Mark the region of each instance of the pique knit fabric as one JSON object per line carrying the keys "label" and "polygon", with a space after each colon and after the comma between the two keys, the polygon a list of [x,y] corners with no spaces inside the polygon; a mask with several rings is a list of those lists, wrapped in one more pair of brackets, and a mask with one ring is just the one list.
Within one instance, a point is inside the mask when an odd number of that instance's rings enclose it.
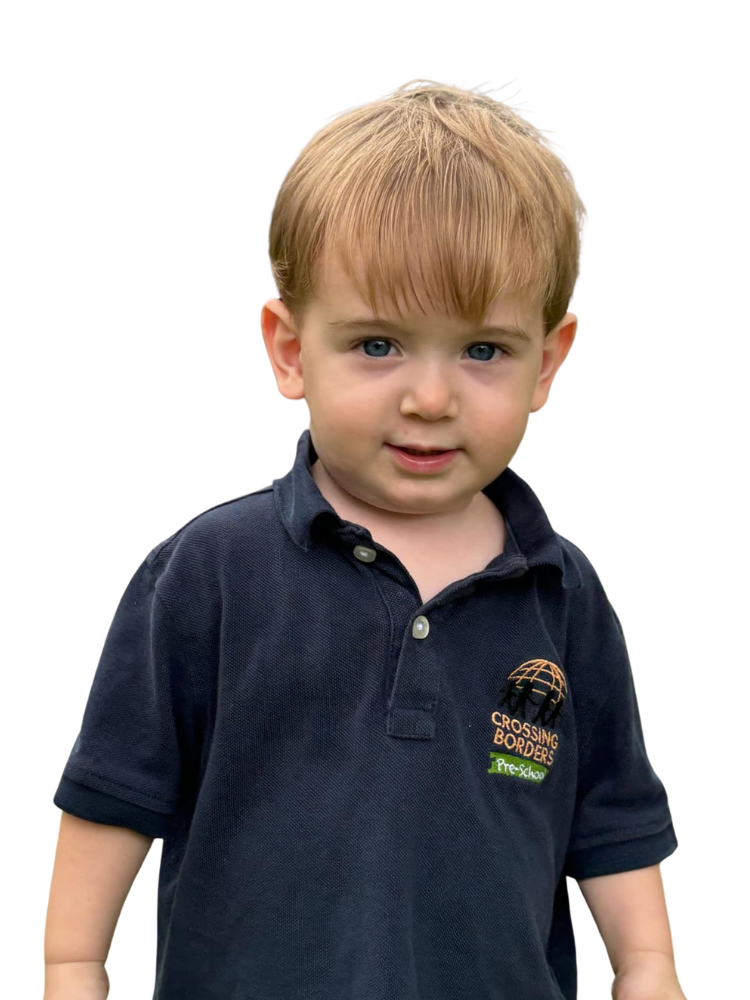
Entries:
{"label": "pique knit fabric", "polygon": [[678,847],[667,796],[647,756],[622,625],[584,552],[555,532],[533,490],[508,467],[483,490],[502,512],[508,528],[507,548],[481,571],[454,582],[424,603],[407,568],[364,527],[340,518],[313,480],[310,467],[317,457],[309,429],[303,430],[292,469],[269,486],[204,511],[150,551],[128,584],[109,628],[79,730],[53,800],[60,809],[91,821],[128,827],[163,841],[159,880],[155,1000],[576,1000],[577,969],[566,877],[581,879],[655,865]]}

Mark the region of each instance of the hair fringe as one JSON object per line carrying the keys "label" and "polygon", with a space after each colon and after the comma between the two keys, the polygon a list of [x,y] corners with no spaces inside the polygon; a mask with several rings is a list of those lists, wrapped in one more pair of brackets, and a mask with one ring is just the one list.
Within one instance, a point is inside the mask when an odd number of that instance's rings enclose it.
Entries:
{"label": "hair fringe", "polygon": [[[352,282],[376,316],[382,301],[404,319],[404,308],[482,323],[497,297],[505,292],[541,305],[545,336],[564,316],[579,273],[580,233],[586,211],[568,170],[541,133],[510,106],[480,92],[416,78],[380,99],[342,112],[319,131],[304,147],[282,182],[271,216],[268,253],[281,300],[299,325],[316,291],[316,272],[324,253],[337,252]],[[423,290],[425,302],[416,294],[418,284]]]}

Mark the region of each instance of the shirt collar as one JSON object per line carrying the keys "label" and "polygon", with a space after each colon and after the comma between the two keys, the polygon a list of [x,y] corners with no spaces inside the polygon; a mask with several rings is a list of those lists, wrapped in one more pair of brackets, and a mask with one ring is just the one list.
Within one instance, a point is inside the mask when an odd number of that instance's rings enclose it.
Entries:
{"label": "shirt collar", "polygon": [[[564,558],[561,541],[537,495],[522,476],[508,467],[483,490],[504,515],[507,532],[504,556],[518,564],[516,575],[521,575],[534,566],[548,565],[557,567],[561,573],[563,587],[577,589],[584,582],[573,560]],[[287,533],[295,544],[307,553],[314,543],[313,526],[338,531],[344,523],[320,491],[311,470],[318,457],[307,425],[297,440],[292,468],[280,478],[271,480],[277,513]],[[508,562],[502,560],[497,569],[507,575]]]}

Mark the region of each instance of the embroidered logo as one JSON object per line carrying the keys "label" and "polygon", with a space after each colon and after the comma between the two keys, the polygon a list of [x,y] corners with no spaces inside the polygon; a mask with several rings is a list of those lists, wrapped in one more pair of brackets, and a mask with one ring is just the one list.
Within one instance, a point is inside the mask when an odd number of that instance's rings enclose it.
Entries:
{"label": "embroidered logo", "polygon": [[554,731],[557,720],[563,708],[567,692],[567,685],[563,672],[556,664],[544,659],[533,659],[525,662],[511,672],[506,679],[498,709],[492,712],[491,719],[494,729],[493,743],[514,753],[490,752],[490,766],[487,773],[505,775],[539,783],[546,777],[552,765],[559,746],[558,733]]}

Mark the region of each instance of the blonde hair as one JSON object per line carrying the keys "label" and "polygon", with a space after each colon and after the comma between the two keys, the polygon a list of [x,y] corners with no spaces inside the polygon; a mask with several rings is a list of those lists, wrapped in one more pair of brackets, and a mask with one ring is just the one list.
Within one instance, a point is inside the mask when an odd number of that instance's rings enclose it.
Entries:
{"label": "blonde hair", "polygon": [[[546,145],[541,133],[504,104],[482,94],[425,80],[411,80],[383,98],[344,112],[319,131],[303,149],[282,182],[272,213],[269,236],[271,266],[281,299],[299,325],[316,290],[315,271],[326,248],[340,250],[343,267],[372,312],[379,316],[378,295],[383,295],[403,318],[397,295],[410,296],[424,316],[433,311],[481,324],[497,296],[506,292],[541,306],[545,336],[564,316],[578,276],[581,226],[586,211],[565,165]],[[418,276],[429,302],[422,304],[413,285]],[[362,265],[362,283],[355,259]]]}

